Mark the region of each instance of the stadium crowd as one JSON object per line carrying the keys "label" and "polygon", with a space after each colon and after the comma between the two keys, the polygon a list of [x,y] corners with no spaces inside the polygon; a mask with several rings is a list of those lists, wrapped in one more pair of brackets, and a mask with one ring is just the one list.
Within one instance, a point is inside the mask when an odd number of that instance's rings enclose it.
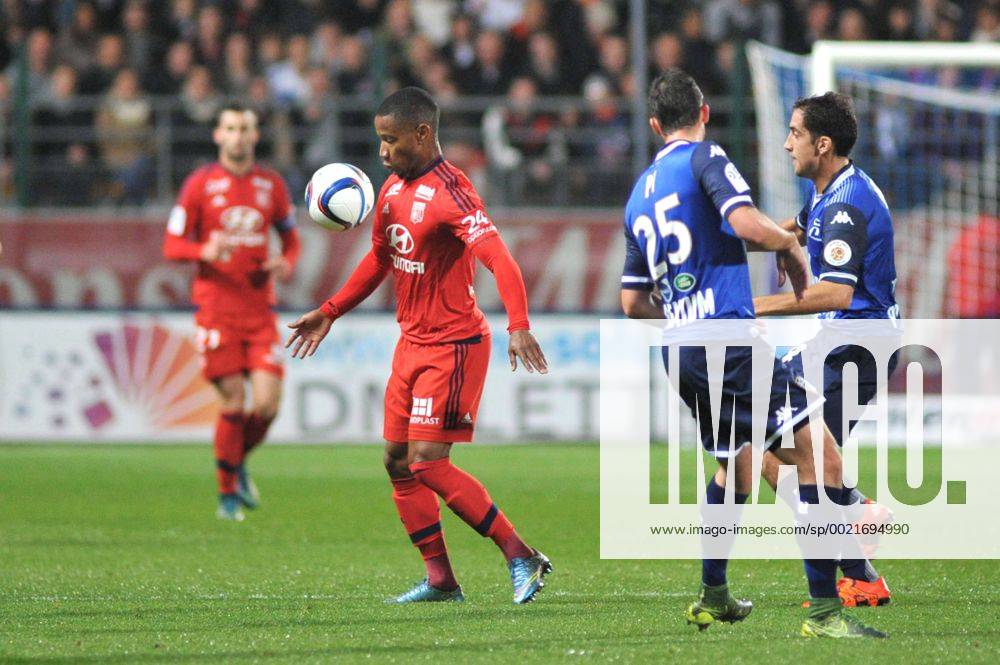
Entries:
{"label": "stadium crowd", "polygon": [[[370,111],[380,97],[403,85],[423,86],[443,105],[445,152],[496,198],[526,201],[544,191],[547,203],[603,203],[631,177],[628,99],[638,93],[630,64],[627,2],[620,0],[285,0],[170,0],[0,0],[0,202],[12,198],[17,130],[16,99],[27,94],[31,173],[33,205],[141,204],[152,195],[169,200],[181,175],[214,155],[210,123],[225,99],[238,98],[258,110],[265,130],[261,152],[297,189],[315,166],[338,160],[373,165]],[[700,2],[651,1],[648,5],[650,75],[678,65],[692,73],[709,96],[726,96],[737,65],[738,41],[749,38],[804,53],[816,39],[1000,41],[1000,0],[781,0],[704,0]],[[997,86],[996,77],[973,84]]]}

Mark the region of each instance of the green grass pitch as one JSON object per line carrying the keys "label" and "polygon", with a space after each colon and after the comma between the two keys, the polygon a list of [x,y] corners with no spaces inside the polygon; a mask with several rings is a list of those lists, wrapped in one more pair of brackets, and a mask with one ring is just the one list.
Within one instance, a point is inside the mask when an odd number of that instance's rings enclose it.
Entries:
{"label": "green grass pitch", "polygon": [[395,514],[378,447],[264,447],[252,462],[265,504],[242,524],[219,523],[214,516],[213,472],[209,450],[203,446],[0,446],[0,662],[93,662],[97,663],[411,661],[488,662],[880,663],[930,661],[998,662],[998,571],[992,561],[886,561],[879,564],[895,595],[890,607],[854,610],[892,636],[887,641],[817,642],[798,638],[805,587],[801,564],[795,561],[736,561],[729,567],[732,586],[755,601],[755,612],[743,624],[714,626],[702,634],[683,622],[682,611],[699,586],[699,563],[694,561],[601,561],[598,552],[598,449],[594,446],[461,447],[456,462],[479,476],[525,537],[551,556],[556,570],[536,603],[512,607],[507,572],[496,548],[445,511],[445,530],[456,570],[469,599],[463,605],[385,606],[381,601],[422,577],[422,567]]}

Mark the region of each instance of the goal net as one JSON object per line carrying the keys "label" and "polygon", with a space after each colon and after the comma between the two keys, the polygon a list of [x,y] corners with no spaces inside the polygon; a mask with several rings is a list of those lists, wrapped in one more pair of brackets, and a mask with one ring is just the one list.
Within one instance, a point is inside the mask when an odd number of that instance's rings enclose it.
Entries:
{"label": "goal net", "polygon": [[896,246],[897,298],[904,318],[1000,318],[1000,212],[998,208],[998,151],[1000,147],[1000,48],[992,45],[924,43],[913,44],[818,42],[811,56],[799,56],[754,42],[747,48],[753,82],[759,146],[760,199],[765,211],[779,219],[796,214],[804,202],[803,180],[796,178],[783,148],[791,106],[798,97],[833,89],[853,97],[859,121],[859,138],[851,157],[882,188],[893,214]]}

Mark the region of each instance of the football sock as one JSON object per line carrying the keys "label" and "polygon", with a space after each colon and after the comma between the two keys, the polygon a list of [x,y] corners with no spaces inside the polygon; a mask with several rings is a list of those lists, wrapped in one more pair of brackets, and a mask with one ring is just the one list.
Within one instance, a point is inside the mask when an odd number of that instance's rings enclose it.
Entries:
{"label": "football sock", "polygon": [[263,418],[252,412],[246,416],[244,428],[244,439],[243,443],[244,457],[262,443],[274,418]]}
{"label": "football sock", "polygon": [[[702,581],[705,586],[712,587],[718,587],[727,583],[726,575],[728,559],[702,559]],[[714,477],[709,480],[706,492],[706,504],[723,504],[725,500],[725,488],[717,484]],[[735,502],[741,505],[747,501],[748,494],[735,493]]]}
{"label": "football sock", "polygon": [[420,552],[427,570],[429,585],[442,590],[452,590],[458,586],[449,560],[441,526],[439,502],[436,494],[413,477],[392,480],[393,497],[398,513],[411,541]]}
{"label": "football sock", "polygon": [[437,460],[413,463],[409,467],[415,477],[441,497],[452,511],[479,533],[492,539],[500,549],[507,560],[532,556],[534,552],[522,541],[505,515],[493,502],[485,488],[476,478],[452,464],[448,457]]}
{"label": "football sock", "polygon": [[[851,558],[847,559],[843,559],[839,562],[839,566],[844,576],[869,582],[874,582],[878,580],[879,576],[878,572],[868,560],[859,558]],[[843,488],[844,506],[859,506],[866,498],[854,488]]]}
{"label": "football sock", "polygon": [[214,439],[214,449],[217,471],[217,477],[220,494],[232,494],[236,493],[237,473],[243,459],[244,421],[244,416],[241,411],[220,413],[216,425]]}
{"label": "football sock", "polygon": [[[837,598],[836,579],[837,561],[833,559],[812,559],[804,558],[804,566],[808,582],[810,596],[815,604],[815,599],[830,598]],[[810,507],[819,504],[818,490],[816,485],[799,485],[799,499],[805,510],[806,515],[810,511]],[[826,488],[829,493],[834,488]],[[841,491],[837,490],[838,498]]]}

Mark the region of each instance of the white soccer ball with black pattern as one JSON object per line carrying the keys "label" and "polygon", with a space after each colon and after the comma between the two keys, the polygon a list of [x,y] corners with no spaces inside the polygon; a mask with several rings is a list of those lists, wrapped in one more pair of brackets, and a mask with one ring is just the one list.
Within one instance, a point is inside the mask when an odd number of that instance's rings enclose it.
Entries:
{"label": "white soccer ball with black pattern", "polygon": [[316,223],[331,231],[345,231],[359,226],[371,212],[375,202],[375,195],[371,181],[362,170],[350,164],[342,163],[333,163],[321,167],[314,173],[306,187],[305,200],[309,215]]}

